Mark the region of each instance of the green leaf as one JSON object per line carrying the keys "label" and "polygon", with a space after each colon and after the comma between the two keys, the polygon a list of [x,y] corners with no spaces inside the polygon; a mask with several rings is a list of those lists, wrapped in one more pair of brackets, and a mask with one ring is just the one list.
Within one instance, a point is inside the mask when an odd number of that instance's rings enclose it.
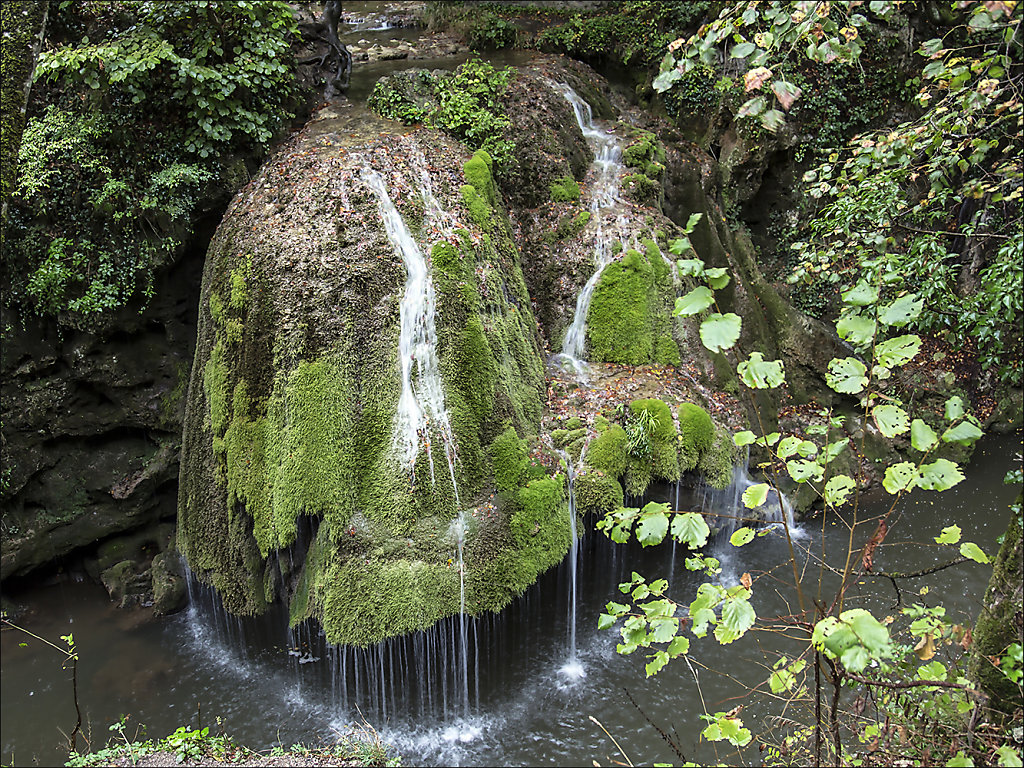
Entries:
{"label": "green leaf", "polygon": [[[721,644],[728,644],[741,637],[754,623],[756,619],[756,612],[747,599],[739,597],[726,600],[723,606],[721,619],[715,629],[715,636]],[[750,593],[744,590],[748,599]]]}
{"label": "green leaf", "polygon": [[642,608],[646,615],[649,619],[660,618],[669,618],[673,616],[676,610],[676,604],[672,601],[665,598],[660,600],[653,600],[643,605]]}
{"label": "green leaf", "polygon": [[948,760],[944,765],[948,768],[972,768],[975,764],[972,758],[966,756],[961,750],[956,755]]}
{"label": "green leaf", "polygon": [[752,444],[757,440],[757,436],[751,430],[743,430],[736,433],[733,437],[733,442],[737,447],[741,447]]}
{"label": "green leaf", "polygon": [[668,662],[670,658],[668,654],[664,651],[657,651],[651,658],[653,659],[645,665],[646,676],[651,677],[657,674]]}
{"label": "green leaf", "polygon": [[677,68],[672,68],[660,73],[653,81],[652,86],[658,93],[663,93],[671,88],[674,83],[681,79],[682,74]]}
{"label": "green leaf", "polygon": [[675,308],[673,314],[677,316],[690,316],[695,315],[705,310],[714,303],[714,296],[711,290],[705,286],[698,286],[687,294],[676,299]]}
{"label": "green leaf", "polygon": [[927,451],[934,447],[938,441],[938,437],[932,428],[920,419],[914,419],[911,424],[911,444],[916,450],[923,451]]}
{"label": "green leaf", "polygon": [[772,133],[777,132],[785,123],[785,116],[782,111],[775,109],[770,109],[760,115],[760,122],[765,129]]}
{"label": "green leaf", "polygon": [[636,536],[638,541],[645,547],[655,545],[661,543],[667,533],[669,526],[668,516],[664,512],[660,512],[643,517],[636,529]]}
{"label": "green leaf", "polygon": [[945,404],[945,416],[946,420],[951,422],[961,418],[965,412],[963,401],[959,396],[954,395],[947,400]]}
{"label": "green leaf", "polygon": [[674,657],[688,653],[690,643],[689,639],[683,636],[676,636],[669,644],[666,650],[670,657]]}
{"label": "green leaf", "polygon": [[780,441],[777,448],[777,455],[781,458],[785,459],[795,454],[802,441],[802,437],[788,436]]}
{"label": "green leaf", "polygon": [[962,533],[961,528],[957,525],[952,525],[944,528],[939,536],[934,538],[937,544],[954,544],[960,541]]}
{"label": "green leaf", "polygon": [[974,424],[966,420],[961,422],[954,427],[950,427],[943,433],[941,438],[943,442],[955,442],[964,445],[970,445],[984,435],[983,431]]}
{"label": "green leaf", "polygon": [[690,214],[690,215],[684,228],[684,232],[691,234],[703,217],[703,213],[698,212]]}
{"label": "green leaf", "polygon": [[965,478],[957,464],[946,459],[939,459],[930,464],[922,465],[917,485],[926,490],[944,491],[956,485]]}
{"label": "green leaf", "polygon": [[887,340],[875,346],[875,358],[880,365],[891,368],[897,366],[902,365],[912,359],[919,352],[922,342],[918,335],[908,334]]}
{"label": "green leaf", "polygon": [[598,627],[601,630],[608,629],[614,625],[616,621],[616,617],[604,613],[599,614]]}
{"label": "green leaf", "polygon": [[845,303],[854,306],[866,306],[874,304],[878,298],[878,290],[861,279],[855,287],[842,293],[842,298]]}
{"label": "green leaf", "polygon": [[651,642],[666,643],[670,642],[678,634],[679,626],[679,619],[670,617],[658,617],[653,619],[649,622],[651,630],[649,638]]}
{"label": "green leaf", "polygon": [[916,294],[911,293],[898,299],[881,309],[877,319],[883,324],[897,327],[905,325],[918,318],[922,310],[924,301],[916,298]]}
{"label": "green leaf", "polygon": [[1008,768],[1021,768],[1024,764],[1022,761],[1021,752],[1018,748],[1005,744],[1000,746],[995,750],[998,760],[998,766],[1004,766]]}
{"label": "green leaf", "polygon": [[802,483],[812,479],[816,481],[822,481],[824,471],[823,467],[816,462],[804,460],[791,460],[786,463],[787,471],[795,482]]}
{"label": "green leaf", "polygon": [[748,527],[744,527],[735,531],[730,537],[730,544],[737,547],[745,545],[755,538],[755,533],[753,529]]}
{"label": "green leaf", "polygon": [[863,346],[869,343],[875,335],[876,329],[876,324],[874,320],[858,314],[847,314],[840,318],[836,324],[837,331],[840,337],[848,341],[855,346]]}
{"label": "green leaf", "polygon": [[776,432],[772,432],[767,435],[757,438],[755,442],[759,445],[766,447],[772,446],[779,441],[780,433]]}
{"label": "green leaf", "polygon": [[823,454],[821,458],[821,462],[826,465],[832,462],[846,447],[849,443],[849,438],[844,438],[840,440],[827,443],[824,448]]}
{"label": "green leaf", "polygon": [[719,352],[731,348],[739,338],[741,329],[741,318],[732,312],[723,314],[715,313],[702,322],[700,328],[700,334],[702,342],[706,348],[713,352]]}
{"label": "green leaf", "polygon": [[965,542],[960,545],[960,550],[961,555],[982,564],[987,564],[991,561],[986,554],[982,551],[978,545],[972,542]]}
{"label": "green leaf", "polygon": [[864,364],[852,357],[840,359],[834,359],[830,361],[826,375],[826,380],[829,386],[836,392],[848,394],[856,394],[862,391],[869,381],[865,375],[867,370]]}
{"label": "green leaf", "polygon": [[748,360],[739,363],[737,370],[744,384],[750,388],[757,389],[771,389],[781,386],[785,381],[784,367],[782,360],[764,361],[763,356],[760,352],[753,352]]}
{"label": "green leaf", "polygon": [[883,480],[883,486],[887,492],[894,495],[904,490],[908,490],[912,489],[918,480],[916,465],[911,462],[901,462],[887,468]]}
{"label": "green leaf", "polygon": [[705,269],[704,276],[711,288],[716,290],[724,288],[730,282],[730,277],[726,268]]}
{"label": "green leaf", "polygon": [[[703,274],[704,266],[704,262],[698,259],[681,259],[676,262],[677,269],[681,277],[694,276],[698,277]],[[686,241],[686,247],[690,248],[688,238]],[[675,243],[681,242],[679,239]]]}
{"label": "green leaf", "polygon": [[753,509],[765,503],[770,486],[766,483],[759,483],[749,487],[742,493],[742,500],[746,509]]}
{"label": "green leaf", "polygon": [[826,502],[834,507],[840,506],[848,501],[848,496],[856,486],[855,481],[847,475],[842,474],[836,475],[829,479],[824,488],[824,498]]}
{"label": "green leaf", "polygon": [[904,433],[909,429],[909,419],[907,414],[903,409],[891,404],[884,404],[875,407],[872,411],[872,415],[879,430],[885,437],[892,438]]}
{"label": "green leaf", "polygon": [[749,117],[755,117],[763,113],[767,105],[765,97],[761,96],[757,96],[748,100],[741,106],[736,115],[738,118]]}
{"label": "green leaf", "polygon": [[756,49],[756,44],[749,42],[743,42],[732,47],[730,54],[731,58],[740,59],[745,58],[752,54]]}
{"label": "green leaf", "polygon": [[676,540],[687,545],[692,549],[701,549],[706,545],[710,530],[705,520],[699,513],[688,512],[674,515],[671,524],[671,531]]}

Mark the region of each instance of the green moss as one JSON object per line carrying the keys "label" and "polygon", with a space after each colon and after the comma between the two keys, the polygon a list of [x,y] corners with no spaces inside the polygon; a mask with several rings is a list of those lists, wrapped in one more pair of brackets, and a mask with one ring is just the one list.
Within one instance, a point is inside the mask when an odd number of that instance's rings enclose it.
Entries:
{"label": "green moss", "polygon": [[564,424],[564,428],[568,430],[575,430],[579,429],[584,426],[583,420],[578,417],[574,416],[566,420]]}
{"label": "green moss", "polygon": [[650,295],[653,284],[653,272],[647,259],[637,251],[630,250],[622,260],[609,264],[602,273],[591,302],[586,328],[590,360],[631,365],[643,364],[650,361],[653,349],[651,334]]}
{"label": "green moss", "polygon": [[538,548],[553,552],[559,550],[563,553],[567,547],[568,522],[563,479],[561,475],[532,481],[518,492],[519,510],[512,515],[510,527],[515,540],[521,548]]}
{"label": "green moss", "polygon": [[223,325],[224,321],[224,302],[216,291],[210,293],[209,304],[210,315],[215,325]]}
{"label": "green moss", "polygon": [[733,467],[736,461],[736,449],[733,443],[731,434],[727,430],[716,426],[714,439],[711,446],[701,457],[697,467],[704,477],[706,482],[714,488],[723,489],[732,483]]}
{"label": "green moss", "polygon": [[[5,2],[0,5],[0,27],[3,31],[0,47],[0,56],[2,63],[0,78],[0,138],[0,204],[6,217],[8,199],[14,188],[17,170],[17,158],[24,127],[25,87],[31,75],[34,64],[32,53],[35,38],[42,30],[46,14],[47,3],[43,2]],[[3,220],[0,224],[0,233],[5,229]]]}
{"label": "green moss", "polygon": [[555,202],[568,202],[580,199],[580,189],[578,184],[572,176],[567,175],[555,179],[550,185],[550,190],[551,200]]}
{"label": "green moss", "polygon": [[251,254],[244,258],[241,264],[231,271],[230,278],[230,307],[237,312],[243,312],[247,307],[249,300],[249,281],[251,273],[252,256]]}
{"label": "green moss", "polygon": [[581,513],[592,513],[601,514],[621,507],[624,503],[623,489],[619,482],[599,470],[589,470],[580,474],[575,481],[576,504]]}
{"label": "green moss", "polygon": [[592,214],[588,211],[581,211],[577,213],[578,214],[562,217],[559,221],[554,232],[554,239],[564,239],[578,235],[585,227],[590,220]]}
{"label": "green moss", "polygon": [[626,449],[628,440],[625,430],[619,425],[615,424],[608,427],[597,435],[591,442],[585,457],[585,463],[591,467],[604,473],[609,477],[617,479],[626,471],[627,457]]}
{"label": "green moss", "polygon": [[493,162],[489,154],[483,150],[477,150],[463,166],[463,172],[468,184],[472,185],[492,208],[498,204],[497,189],[493,175]]}
{"label": "green moss", "polygon": [[675,482],[681,476],[677,448],[678,437],[670,409],[667,404],[658,399],[642,399],[634,401],[630,404],[630,411],[633,418],[637,418],[642,411],[646,411],[653,419],[655,426],[648,435],[648,451],[646,455],[638,456],[628,456],[625,481],[626,491],[635,496],[642,495],[655,477]]}
{"label": "green moss", "polygon": [[649,177],[643,173],[635,173],[624,176],[622,180],[622,188],[624,197],[637,203],[643,205],[660,208],[663,198],[663,188],[658,181]]}
{"label": "green moss", "polygon": [[214,345],[204,369],[204,386],[209,409],[210,426],[216,443],[216,438],[222,438],[228,425],[228,373],[224,355],[224,346],[219,342]]}
{"label": "green moss", "polygon": [[703,408],[691,403],[683,403],[679,408],[678,412],[680,436],[679,445],[679,451],[683,469],[688,471],[697,467],[698,462],[703,454],[710,450],[715,438],[715,427],[711,418]]}
{"label": "green moss", "polygon": [[682,360],[680,355],[679,348],[677,344],[671,335],[663,334],[655,339],[654,356],[654,361],[662,365],[677,366],[681,365]]}
{"label": "green moss", "polygon": [[574,429],[556,429],[551,434],[554,447],[560,449],[565,448],[568,444],[581,438],[585,438],[587,430],[582,427]]}
{"label": "green moss", "polygon": [[480,195],[475,187],[467,184],[461,186],[460,190],[463,201],[469,211],[472,221],[483,230],[490,230],[492,213],[492,209],[487,203],[484,197]]}
{"label": "green moss", "polygon": [[528,461],[526,445],[518,436],[513,428],[509,427],[492,442],[488,449],[496,488],[500,493],[509,494],[519,488],[522,483]]}

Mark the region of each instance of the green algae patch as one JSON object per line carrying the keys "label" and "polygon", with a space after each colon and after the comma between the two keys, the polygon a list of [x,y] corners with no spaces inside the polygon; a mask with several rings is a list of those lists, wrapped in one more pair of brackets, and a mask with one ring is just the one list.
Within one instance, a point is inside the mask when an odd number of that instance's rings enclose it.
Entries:
{"label": "green algae patch", "polygon": [[576,505],[582,514],[590,513],[603,514],[624,506],[624,496],[621,484],[615,479],[598,470],[588,469],[580,474],[575,480]]}
{"label": "green algae patch", "polygon": [[585,463],[593,468],[601,471],[613,479],[618,479],[625,473],[627,465],[627,451],[628,437],[624,429],[619,424],[609,426],[598,434],[591,442],[586,454]]}
{"label": "green algae patch", "polygon": [[571,176],[567,175],[558,178],[551,182],[549,189],[551,200],[555,202],[570,202],[580,199],[580,187],[576,180]]}

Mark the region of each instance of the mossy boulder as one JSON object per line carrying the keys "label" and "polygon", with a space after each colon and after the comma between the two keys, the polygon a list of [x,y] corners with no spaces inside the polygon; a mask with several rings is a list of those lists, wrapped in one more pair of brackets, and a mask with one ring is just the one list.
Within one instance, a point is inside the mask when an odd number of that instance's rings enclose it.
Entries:
{"label": "mossy boulder", "polygon": [[[489,155],[481,150],[469,157],[451,140],[433,131],[393,134],[394,123],[329,117],[311,122],[233,202],[210,246],[203,280],[198,341],[187,403],[179,502],[179,547],[198,578],[216,586],[229,612],[258,614],[277,598],[287,600],[292,623],[316,619],[331,642],[364,645],[426,626],[459,610],[459,578],[451,560],[455,520],[477,521],[466,525],[467,597],[474,611],[499,609],[566,553],[569,538],[564,481],[527,461],[522,437],[537,433],[545,389],[539,341],[510,226]],[[410,468],[396,450],[396,413],[403,388],[398,346],[407,269],[384,225],[387,208],[369,179],[367,165],[378,174],[428,265],[433,288],[437,367],[454,453],[450,480],[443,424],[427,425]],[[496,506],[488,501],[493,488],[503,497]],[[469,576],[487,568],[484,581]]]}
{"label": "mossy boulder", "polygon": [[587,320],[587,356],[589,360],[634,365],[656,362],[678,364],[681,356],[674,336],[675,322],[671,312],[674,299],[674,290],[670,269],[655,241],[644,240],[644,251],[628,249],[620,260],[611,262],[601,274],[592,299]]}
{"label": "mossy boulder", "polygon": [[618,481],[599,470],[589,469],[580,474],[575,480],[576,504],[581,513],[603,514],[624,506],[624,496],[622,486]]}

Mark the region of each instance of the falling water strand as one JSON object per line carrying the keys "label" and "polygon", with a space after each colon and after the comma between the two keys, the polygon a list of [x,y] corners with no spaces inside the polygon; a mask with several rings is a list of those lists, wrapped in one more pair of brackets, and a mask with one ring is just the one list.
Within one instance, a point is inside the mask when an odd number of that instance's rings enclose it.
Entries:
{"label": "falling water strand", "polygon": [[459,502],[454,466],[456,457],[454,436],[445,405],[436,349],[437,345],[435,322],[435,294],[426,259],[394,205],[380,174],[368,168],[362,172],[362,177],[377,198],[380,213],[388,239],[400,255],[407,270],[406,286],[400,307],[399,355],[402,385],[395,421],[393,444],[403,465],[412,471],[422,443],[426,448],[433,482],[434,476],[433,455],[431,451],[431,430],[440,436],[448,465],[457,507]]}
{"label": "falling water strand", "polygon": [[563,96],[572,108],[578,124],[595,157],[591,169],[594,176],[590,194],[590,211],[597,227],[594,256],[596,269],[578,296],[572,322],[565,335],[560,358],[572,368],[578,378],[584,378],[586,369],[583,360],[585,342],[585,325],[591,301],[600,276],[613,257],[613,243],[624,239],[625,219],[621,214],[612,219],[604,211],[621,202],[619,175],[625,171],[621,163],[622,143],[619,137],[595,125],[591,106],[566,84],[552,82],[551,86]]}
{"label": "falling water strand", "polygon": [[463,711],[463,716],[468,716],[469,712],[468,652],[467,635],[467,622],[465,598],[465,571],[463,554],[466,528],[464,515],[460,515],[457,521],[458,525],[458,547],[460,586],[460,612],[459,616],[460,624],[461,687]]}
{"label": "falling water strand", "polygon": [[[569,677],[576,678],[583,677],[584,671],[578,659],[576,635],[577,603],[577,573],[578,556],[577,515],[575,491],[576,471],[568,451],[558,451],[565,462],[568,485],[570,536],[570,556],[569,560],[570,572],[569,619],[569,647],[570,653],[568,661],[561,667],[561,672]],[[583,455],[581,451],[580,462],[582,463]]]}

